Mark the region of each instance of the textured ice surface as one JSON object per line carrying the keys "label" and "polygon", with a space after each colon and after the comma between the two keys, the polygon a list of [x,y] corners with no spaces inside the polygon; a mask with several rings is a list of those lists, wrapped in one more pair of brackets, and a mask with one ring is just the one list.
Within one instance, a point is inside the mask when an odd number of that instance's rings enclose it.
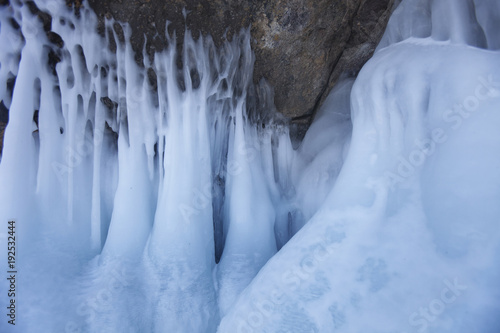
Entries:
{"label": "textured ice surface", "polygon": [[[494,149],[500,144],[499,127],[500,86],[494,77],[500,78],[499,54],[460,45],[453,46],[412,40],[383,49],[366,65],[353,87],[352,100],[353,133],[348,155],[337,180],[322,206],[303,229],[270,260],[240,298],[233,310],[223,320],[219,332],[329,332],[496,332],[499,328],[498,277],[499,233],[500,209],[496,203],[500,198],[500,158]],[[427,60],[410,62],[414,58]]]}
{"label": "textured ice surface", "polygon": [[[18,322],[15,328],[0,320],[1,332],[386,332],[499,332],[500,328],[500,227],[500,130],[500,59],[498,34],[500,11],[497,1],[404,1],[396,10],[378,50],[356,79],[341,81],[327,99],[298,149],[293,150],[286,125],[278,116],[255,117],[255,108],[265,106],[266,85],[252,85],[253,58],[248,32],[217,50],[209,38],[195,41],[186,33],[180,69],[174,47],[155,55],[154,62],[137,67],[129,44],[119,42],[115,54],[107,49],[105,40],[94,33],[95,17],[85,8],[77,19],[54,1],[36,1],[40,8],[52,13],[52,29],[64,39],[64,49],[55,51],[61,60],[53,69],[46,63],[49,45],[41,26],[25,6],[13,5],[0,8],[0,41],[9,47],[0,48],[0,97],[11,111],[0,168],[0,219],[5,227],[0,233],[0,247],[6,249],[8,219],[17,219]],[[4,82],[15,76],[16,82],[12,98]],[[11,17],[21,25],[22,34],[10,24]],[[4,310],[9,298],[2,291],[1,303]],[[107,38],[120,39],[109,28]],[[8,287],[6,279],[0,280],[3,291]],[[157,76],[147,75],[150,67]]]}
{"label": "textured ice surface", "polygon": [[[500,158],[498,154],[500,117],[500,55],[496,50],[497,31],[488,29],[498,23],[497,3],[485,1],[408,1],[402,3],[394,15],[376,54],[365,66],[356,80],[351,95],[352,136],[347,157],[333,188],[315,215],[267,264],[244,292],[231,312],[223,318],[218,332],[440,332],[497,332],[500,328],[498,317],[500,235],[498,225],[500,218]],[[308,133],[309,137],[325,135],[313,128],[321,124],[319,116]],[[338,109],[339,104],[327,104],[325,108]],[[333,164],[337,153],[328,160]]]}

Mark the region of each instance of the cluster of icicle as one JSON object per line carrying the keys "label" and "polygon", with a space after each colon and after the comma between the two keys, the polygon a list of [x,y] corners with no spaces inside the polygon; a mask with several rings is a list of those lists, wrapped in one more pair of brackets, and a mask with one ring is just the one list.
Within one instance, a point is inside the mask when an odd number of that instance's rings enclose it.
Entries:
{"label": "cluster of icicle", "polygon": [[[131,32],[123,25],[124,39],[113,28],[116,22],[106,21],[104,38],[96,32],[96,16],[84,6],[77,17],[57,0],[36,1],[37,7],[51,15],[52,44],[28,2],[13,0],[0,10],[0,99],[10,110],[0,171],[0,221],[17,220],[19,276],[20,331],[27,332],[395,332],[499,332],[500,192],[500,113],[500,3],[496,0],[404,0],[395,11],[377,51],[355,79],[338,84],[317,114],[299,148],[293,149],[286,125],[272,117],[250,119],[248,110],[272,109],[269,90],[252,85],[253,58],[248,31],[217,49],[209,38],[194,40],[186,33],[180,56],[172,46],[137,66],[128,38]],[[7,243],[5,231],[0,229],[0,245]],[[116,52],[107,48],[111,40],[116,41]],[[7,290],[7,280],[1,279],[0,290]]]}
{"label": "cluster of icicle", "polygon": [[[83,7],[78,17],[55,1],[38,1],[37,6],[52,16],[51,30],[61,37],[63,47],[50,43],[39,20],[26,5],[13,0],[10,6],[1,8],[1,44],[10,46],[0,51],[0,82],[16,81],[12,92],[3,83],[0,98],[10,110],[1,170],[5,186],[2,216],[15,216],[24,237],[32,242],[51,243],[61,251],[72,248],[82,263],[92,260],[96,267],[86,269],[106,275],[108,263],[143,265],[149,286],[142,286],[144,295],[152,298],[151,322],[157,331],[214,331],[220,319],[219,306],[223,314],[263,265],[301,227],[302,216],[292,225],[288,163],[291,158],[292,148],[286,125],[249,121],[248,110],[256,107],[252,79],[254,57],[250,48],[250,36],[247,30],[217,49],[209,36],[195,40],[186,32],[181,56],[174,46],[156,54],[153,62],[145,55],[143,66],[137,66],[129,41],[130,32],[126,24],[122,26],[127,42],[121,42],[111,20],[106,22],[105,38],[96,33],[97,18],[90,9]],[[115,52],[108,47],[110,38],[118,42]],[[93,325],[87,316],[76,316],[88,325]],[[108,327],[126,325],[119,318]],[[169,45],[176,45],[175,37],[169,37]],[[178,68],[178,56],[182,57],[182,68]]]}

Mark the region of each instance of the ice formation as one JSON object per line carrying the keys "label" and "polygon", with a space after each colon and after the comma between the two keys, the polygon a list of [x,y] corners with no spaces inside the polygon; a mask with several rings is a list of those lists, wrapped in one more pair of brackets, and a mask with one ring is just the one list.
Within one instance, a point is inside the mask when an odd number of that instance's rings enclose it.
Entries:
{"label": "ice formation", "polygon": [[[18,0],[0,9],[0,98],[10,110],[0,171],[0,248],[7,248],[7,220],[17,220],[17,326],[10,325],[2,314],[1,332],[395,332],[494,333],[500,331],[500,154],[500,33],[500,4],[495,0],[404,0],[396,9],[378,49],[356,79],[345,79],[333,89],[298,148],[294,150],[285,121],[273,113],[268,86],[252,84],[253,58],[248,30],[218,50],[208,38],[193,40],[187,32],[182,55],[173,47],[144,60],[144,67],[137,66],[130,46],[108,20],[105,38],[95,33],[96,17],[85,7],[77,18],[56,1],[36,1],[38,7],[52,16],[52,29],[65,44],[60,49],[49,43],[40,22]],[[1,305],[6,313],[8,280],[1,279]],[[117,41],[114,53],[107,46],[110,39]],[[122,24],[125,40],[129,35],[128,27]],[[5,84],[15,79],[13,91]]]}

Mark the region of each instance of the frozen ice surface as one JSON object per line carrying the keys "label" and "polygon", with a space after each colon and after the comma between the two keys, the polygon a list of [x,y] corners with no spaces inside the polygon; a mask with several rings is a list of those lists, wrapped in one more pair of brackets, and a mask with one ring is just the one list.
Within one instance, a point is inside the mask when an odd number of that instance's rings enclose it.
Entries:
{"label": "frozen ice surface", "polygon": [[[145,57],[145,69],[136,66],[129,43],[118,43],[116,54],[106,49],[106,40],[94,33],[95,17],[86,7],[77,19],[53,1],[36,1],[40,8],[52,13],[54,30],[66,42],[54,75],[45,57],[47,44],[42,28],[25,6],[16,3],[0,8],[0,40],[4,46],[0,51],[0,97],[11,110],[0,168],[0,220],[17,219],[17,327],[0,320],[0,332],[282,332],[497,333],[500,329],[500,154],[500,79],[499,4],[491,0],[404,0],[396,9],[378,49],[356,78],[339,82],[315,118],[299,148],[293,150],[286,124],[278,115],[256,120],[245,112],[270,101],[254,101],[257,87],[252,84],[253,57],[248,30],[218,50],[208,38],[195,41],[186,33],[181,69],[177,68],[175,47],[156,54],[153,64]],[[0,231],[0,248],[7,248],[7,227]],[[12,99],[4,82],[16,76]],[[12,17],[20,24],[23,35],[8,23]],[[154,69],[157,82],[151,83],[146,68]],[[4,310],[9,299],[2,291],[1,303]],[[1,279],[1,290],[8,290],[7,279]],[[7,261],[6,250],[1,257],[3,268]]]}
{"label": "frozen ice surface", "polygon": [[[427,2],[407,1],[395,12],[379,49],[357,77],[351,96],[352,135],[346,160],[331,191],[315,215],[267,264],[240,297],[232,311],[222,319],[218,332],[411,332],[497,332],[500,328],[498,317],[500,235],[498,225],[500,221],[500,158],[496,152],[500,141],[498,129],[500,125],[500,57],[494,39],[498,34],[477,22],[463,22],[459,16],[474,17],[472,1]],[[477,1],[477,9],[482,11],[484,22],[492,22],[498,13],[493,2]],[[458,15],[434,24],[427,23],[428,17],[447,17],[447,9]],[[419,6],[433,8],[421,16],[413,10]],[[314,131],[319,116],[307,134],[313,136],[325,135]],[[492,11],[489,18],[484,16],[486,6]],[[327,105],[324,108],[338,108],[339,104]]]}
{"label": "frozen ice surface", "polygon": [[351,97],[353,132],[348,155],[332,190],[317,213],[267,264],[244,292],[233,309],[222,321],[219,332],[266,332],[495,332],[499,330],[498,314],[500,309],[498,278],[499,233],[500,209],[497,203],[500,198],[500,159],[495,148],[500,144],[498,108],[500,104],[500,70],[498,53],[465,46],[411,40],[380,50],[364,68],[354,84]]}

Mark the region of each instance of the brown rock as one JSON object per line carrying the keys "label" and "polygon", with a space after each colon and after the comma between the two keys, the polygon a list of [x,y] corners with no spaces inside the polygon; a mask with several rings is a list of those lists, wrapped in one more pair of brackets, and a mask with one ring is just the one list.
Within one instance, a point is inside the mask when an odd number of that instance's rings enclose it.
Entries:
{"label": "brown rock", "polygon": [[313,113],[319,98],[323,93],[328,82],[329,76],[350,35],[350,26],[352,18],[357,10],[359,0],[351,1],[315,1],[294,0],[265,2],[257,9],[257,14],[252,26],[252,35],[257,42],[253,46],[256,56],[255,70],[254,74],[256,79],[262,77],[266,78],[275,89],[275,103],[279,111],[292,118],[300,118]]}
{"label": "brown rock", "polygon": [[[331,74],[325,92],[329,92],[342,76],[352,77],[357,75],[365,63],[370,59],[384,32],[388,21],[397,1],[398,0],[386,0],[380,1],[366,0],[362,0],[359,8],[353,20],[351,34],[340,57]],[[326,99],[327,93],[321,95],[318,106]]]}
{"label": "brown rock", "polygon": [[297,122],[307,123],[342,74],[355,75],[372,54],[385,28],[395,0],[268,0],[264,1],[248,0],[129,0],[90,0],[90,4],[102,21],[106,17],[129,23],[133,31],[131,39],[133,47],[137,54],[136,60],[142,64],[142,49],[145,44],[148,56],[153,58],[155,52],[169,45],[165,36],[165,24],[169,21],[168,33],[176,32],[179,48],[186,26],[196,37],[200,34],[212,36],[216,45],[220,45],[226,35],[229,39],[242,28],[251,27],[252,45],[256,57],[254,77],[255,83],[265,77],[274,88],[276,109]]}

